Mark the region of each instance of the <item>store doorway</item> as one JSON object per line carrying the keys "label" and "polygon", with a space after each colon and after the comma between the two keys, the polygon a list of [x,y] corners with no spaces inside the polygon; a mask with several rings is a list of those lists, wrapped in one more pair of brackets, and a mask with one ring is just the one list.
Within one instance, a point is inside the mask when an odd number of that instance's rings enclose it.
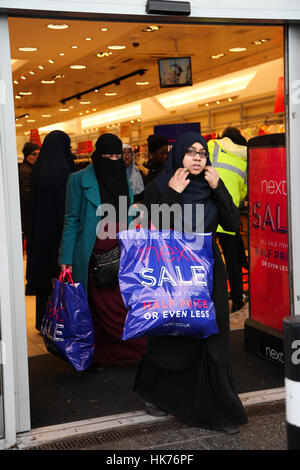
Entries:
{"label": "store doorway", "polygon": [[[203,25],[185,25],[109,22],[19,18],[9,18],[17,139],[18,159],[21,164],[24,144],[29,140],[41,143],[49,131],[60,128],[70,135],[77,168],[83,168],[90,163],[91,150],[100,134],[108,131],[116,134],[136,149],[138,167],[142,168],[148,158],[147,139],[157,125],[199,122],[207,140],[220,137],[224,128],[228,126],[238,127],[247,140],[262,134],[284,133],[285,116],[282,108],[274,109],[279,80],[284,75],[283,40],[283,28],[279,26]],[[139,410],[141,404],[132,396],[132,387],[138,361],[114,364],[101,374],[89,375],[75,372],[72,367],[47,352],[42,337],[35,328],[35,295],[26,295],[26,306],[32,428]],[[244,267],[243,273],[245,305],[230,316],[234,373],[239,393],[283,386],[283,370],[276,364],[250,354],[244,350],[244,325],[249,315],[249,271]],[[191,57],[193,87],[204,86],[192,100],[178,96],[175,104],[168,105],[161,98],[170,92],[187,90],[192,88],[162,89],[158,71],[158,60],[170,57]],[[241,232],[248,258],[248,207],[246,201],[241,210],[242,221]],[[24,245],[24,284],[26,284],[26,239]],[[127,106],[127,117],[114,114]],[[131,103],[139,103],[141,107],[129,113]],[[123,80],[123,77],[134,72],[138,73]]]}

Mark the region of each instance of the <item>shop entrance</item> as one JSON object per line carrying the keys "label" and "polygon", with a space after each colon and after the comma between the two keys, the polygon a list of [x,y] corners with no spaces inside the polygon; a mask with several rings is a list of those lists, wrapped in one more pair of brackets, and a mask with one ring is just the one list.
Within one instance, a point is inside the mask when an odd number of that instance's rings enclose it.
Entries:
{"label": "shop entrance", "polygon": [[[223,130],[228,126],[238,127],[247,140],[263,134],[284,134],[284,107],[275,107],[280,79],[284,76],[283,49],[283,28],[279,26],[201,25],[131,23],[19,18],[10,18],[9,22],[14,90],[18,156],[19,163],[23,160],[22,150],[26,142],[35,140],[39,145],[51,130],[61,129],[70,135],[77,168],[83,168],[90,163],[91,152],[99,135],[105,132],[117,134],[122,140],[135,148],[138,167],[141,171],[148,158],[147,137],[154,133],[157,125],[200,123],[202,133],[208,140],[221,137]],[[28,290],[26,297],[26,307],[32,428],[140,410],[140,404],[132,395],[132,387],[138,361],[115,363],[99,374],[76,373],[70,366],[47,352],[42,337],[35,328],[35,296]],[[274,362],[260,358],[244,350],[244,325],[249,315],[249,271],[245,265],[243,269],[244,306],[230,315],[234,375],[239,393],[283,387],[283,368]],[[173,78],[159,76],[158,60],[176,57],[191,58],[191,75],[193,86],[169,88]],[[241,233],[248,258],[248,206],[246,200],[241,209]],[[26,284],[26,238],[24,244],[24,284]],[[168,100],[170,93],[177,94],[174,100]],[[232,304],[229,289],[229,308]]]}

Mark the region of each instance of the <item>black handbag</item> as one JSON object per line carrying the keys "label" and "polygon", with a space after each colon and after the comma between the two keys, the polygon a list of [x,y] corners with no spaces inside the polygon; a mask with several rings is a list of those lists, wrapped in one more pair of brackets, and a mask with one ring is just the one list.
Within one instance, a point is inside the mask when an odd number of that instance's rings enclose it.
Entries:
{"label": "black handbag", "polygon": [[100,254],[93,252],[92,255],[92,265],[95,281],[97,287],[101,287],[108,284],[112,284],[118,282],[118,277],[120,262],[120,256],[121,254],[119,244],[111,250],[102,254]]}

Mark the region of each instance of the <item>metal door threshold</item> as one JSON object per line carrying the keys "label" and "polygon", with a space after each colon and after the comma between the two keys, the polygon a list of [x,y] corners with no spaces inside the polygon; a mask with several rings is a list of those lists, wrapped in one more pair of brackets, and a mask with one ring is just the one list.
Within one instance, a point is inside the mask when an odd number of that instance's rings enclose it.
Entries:
{"label": "metal door threshold", "polygon": [[[34,429],[18,435],[15,448],[19,450],[30,449],[46,449],[59,450],[92,446],[101,443],[111,442],[114,440],[129,437],[133,437],[140,433],[143,426],[146,432],[153,432],[161,430],[178,429],[186,427],[184,424],[180,423],[170,416],[158,418],[149,415],[143,411],[137,411],[128,413],[120,414],[68,423]],[[270,404],[272,410],[276,409],[276,403],[280,402],[281,411],[284,404],[285,396],[285,387],[273,389],[263,390],[240,394],[239,396],[244,406],[247,407],[252,414],[264,414],[265,405]]]}

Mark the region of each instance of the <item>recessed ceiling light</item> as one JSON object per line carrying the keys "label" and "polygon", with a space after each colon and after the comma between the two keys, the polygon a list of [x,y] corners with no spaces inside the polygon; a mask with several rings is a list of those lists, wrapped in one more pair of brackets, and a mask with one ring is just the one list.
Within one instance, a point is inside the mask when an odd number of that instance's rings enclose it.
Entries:
{"label": "recessed ceiling light", "polygon": [[216,104],[220,104],[220,101],[218,100],[217,99]]}
{"label": "recessed ceiling light", "polygon": [[228,98],[228,101],[231,102],[232,102],[232,98]]}
{"label": "recessed ceiling light", "polygon": [[34,75],[35,75],[35,72],[31,71],[30,70],[29,74]]}
{"label": "recessed ceiling light", "polygon": [[20,123],[19,124],[15,124],[15,127],[21,127],[24,125]]}
{"label": "recessed ceiling light", "polygon": [[78,45],[73,45],[72,47],[73,49],[77,49],[78,47]]}
{"label": "recessed ceiling light", "polygon": [[61,56],[64,56],[66,54],[62,52],[58,54]]}
{"label": "recessed ceiling light", "polygon": [[47,117],[51,117],[53,115],[49,114],[42,114],[42,117],[47,118]]}
{"label": "recessed ceiling light", "polygon": [[108,49],[115,50],[119,50],[124,49],[127,47],[123,45],[111,45],[113,46],[108,46]]}
{"label": "recessed ceiling light", "polygon": [[23,117],[28,118],[29,116],[29,114],[25,114],[25,116]]}
{"label": "recessed ceiling light", "polygon": [[99,52],[101,53],[97,53],[96,56],[100,58],[106,57],[112,55],[112,52]]}
{"label": "recessed ceiling light", "polygon": [[84,111],[87,113],[91,112],[87,110],[88,111]]}
{"label": "recessed ceiling light", "polygon": [[261,40],[256,40],[252,42],[252,44],[259,45],[263,44],[269,41],[269,39],[259,39]]}
{"label": "recessed ceiling light", "polygon": [[16,80],[14,80],[15,85],[16,84],[18,84],[20,83]]}
{"label": "recessed ceiling light", "polygon": [[85,37],[86,42],[87,41],[91,41],[92,39],[92,37]]}
{"label": "recessed ceiling light", "polygon": [[67,108],[60,108],[59,111],[63,112],[68,111],[70,110]]}
{"label": "recessed ceiling light", "polygon": [[55,82],[55,80],[41,80],[41,83],[44,84],[54,84]]}
{"label": "recessed ceiling light", "polygon": [[40,65],[37,67],[42,70],[44,69],[44,66]]}
{"label": "recessed ceiling light", "polygon": [[105,96],[114,96],[118,94],[115,92],[107,92],[106,91]]}
{"label": "recessed ceiling light", "polygon": [[47,61],[52,64],[54,63],[54,60],[50,59]]}
{"label": "recessed ceiling light", "polygon": [[149,84],[149,81],[144,81],[146,82],[136,82],[136,85],[142,85],[140,86],[147,85]]}
{"label": "recessed ceiling light", "polygon": [[212,55],[211,58],[214,59],[218,59],[226,55],[223,53],[219,53],[221,54]]}
{"label": "recessed ceiling light", "polygon": [[21,76],[21,79],[26,80],[26,77],[25,76]]}
{"label": "recessed ceiling light", "polygon": [[34,119],[27,119],[27,122],[36,122],[36,120]]}
{"label": "recessed ceiling light", "polygon": [[154,32],[160,29],[161,27],[162,26],[154,25],[148,25],[147,27],[142,30],[142,31],[147,32]]}
{"label": "recessed ceiling light", "polygon": [[81,69],[85,69],[87,67],[84,65],[71,65],[70,68],[73,69],[79,69],[77,70]]}
{"label": "recessed ceiling light", "polygon": [[107,27],[103,27],[102,26],[101,31],[105,32],[109,30],[108,29]]}
{"label": "recessed ceiling light", "polygon": [[94,113],[96,110],[96,108],[93,108]]}
{"label": "recessed ceiling light", "polygon": [[46,26],[50,29],[60,30],[69,28],[69,25],[67,24],[49,24]]}
{"label": "recessed ceiling light", "polygon": [[85,104],[83,105],[90,104],[91,104],[91,101],[80,101],[80,104]]}
{"label": "recessed ceiling light", "polygon": [[229,49],[230,52],[241,52],[246,51],[246,48],[244,47],[237,47]]}
{"label": "recessed ceiling light", "polygon": [[32,92],[19,92],[20,95],[25,95],[23,96],[32,95]]}
{"label": "recessed ceiling light", "polygon": [[208,107],[209,105],[209,103],[206,103],[205,106]]}
{"label": "recessed ceiling light", "polygon": [[34,47],[19,47],[18,50],[24,52],[33,52],[38,50],[38,48]]}
{"label": "recessed ceiling light", "polygon": [[96,93],[98,93],[100,91],[97,89],[93,91]]}
{"label": "recessed ceiling light", "polygon": [[21,96],[17,95],[15,95],[16,100],[17,99],[21,99]]}

